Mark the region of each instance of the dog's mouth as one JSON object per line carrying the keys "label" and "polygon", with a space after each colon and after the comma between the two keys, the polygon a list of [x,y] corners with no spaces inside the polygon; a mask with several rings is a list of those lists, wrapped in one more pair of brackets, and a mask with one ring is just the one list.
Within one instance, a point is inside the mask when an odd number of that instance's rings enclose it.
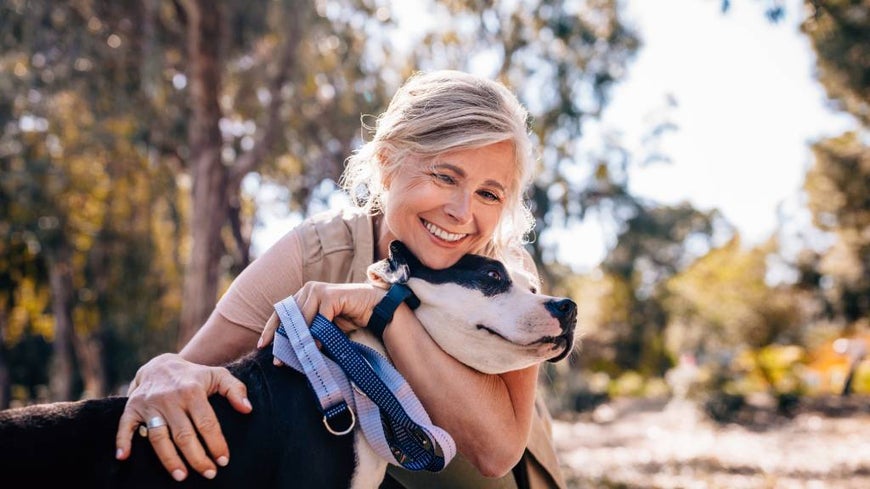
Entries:
{"label": "dog's mouth", "polygon": [[549,362],[557,362],[563,359],[569,355],[572,349],[568,347],[573,341],[569,332],[559,336],[546,336],[527,344],[520,344],[513,341],[493,329],[481,324],[477,324],[476,328],[487,332],[498,337],[503,340],[510,343],[525,347],[530,347],[538,345],[553,345],[562,351],[555,357],[548,359]]}
{"label": "dog's mouth", "polygon": [[500,338],[505,341],[512,343],[515,343],[498,332],[486,326],[481,324],[477,324],[476,327],[478,330],[482,330],[487,332]]}
{"label": "dog's mouth", "polygon": [[573,343],[573,338],[570,333],[566,333],[556,337],[549,337],[551,338],[548,342],[553,344],[562,350],[556,357],[548,359],[548,361],[554,363],[560,361],[570,355],[572,350],[571,346]]}

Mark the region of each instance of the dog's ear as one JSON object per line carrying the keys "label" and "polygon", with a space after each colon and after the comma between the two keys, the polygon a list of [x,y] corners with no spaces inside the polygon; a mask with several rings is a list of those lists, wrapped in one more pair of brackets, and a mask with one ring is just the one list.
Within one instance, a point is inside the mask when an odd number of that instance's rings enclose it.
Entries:
{"label": "dog's ear", "polygon": [[395,240],[390,243],[389,250],[389,258],[394,268],[401,268],[401,266],[406,266],[412,269],[414,269],[420,266],[420,262],[412,252],[401,241]]}
{"label": "dog's ear", "polygon": [[393,241],[390,245],[390,254],[388,259],[381,260],[369,266],[367,270],[367,274],[370,281],[377,285],[385,286],[396,283],[405,283],[410,276],[409,259],[416,261],[416,259],[410,252],[405,245],[398,241]]}

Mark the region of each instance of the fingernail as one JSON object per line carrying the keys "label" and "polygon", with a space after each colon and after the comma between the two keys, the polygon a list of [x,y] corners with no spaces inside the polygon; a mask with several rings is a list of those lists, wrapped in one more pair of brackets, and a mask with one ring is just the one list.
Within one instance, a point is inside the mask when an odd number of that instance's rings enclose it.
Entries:
{"label": "fingernail", "polygon": [[119,460],[120,460],[124,453],[124,450],[120,448],[117,448],[115,454],[115,458]]}
{"label": "fingernail", "polygon": [[172,472],[172,476],[175,480],[180,482],[181,481],[185,479],[186,475],[185,471],[184,471],[180,469],[176,469],[176,470]]}
{"label": "fingernail", "polygon": [[216,461],[219,466],[225,467],[228,463],[229,462],[228,457],[224,456],[220,456]]}
{"label": "fingernail", "polygon": [[243,405],[250,409],[252,409],[252,406],[248,398],[244,398],[242,401]]}
{"label": "fingernail", "polygon": [[216,475],[216,471],[213,469],[209,469],[204,472],[203,471],[203,476],[208,479],[213,479]]}
{"label": "fingernail", "polygon": [[262,348],[263,343],[263,339],[264,338],[260,337],[257,342],[257,349]]}

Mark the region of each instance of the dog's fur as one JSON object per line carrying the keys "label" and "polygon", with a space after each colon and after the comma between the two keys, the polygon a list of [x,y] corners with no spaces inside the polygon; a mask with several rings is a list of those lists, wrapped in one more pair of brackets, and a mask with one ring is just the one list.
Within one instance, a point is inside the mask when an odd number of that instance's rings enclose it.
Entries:
{"label": "dog's fur", "polygon": [[[246,384],[249,398],[255,409],[249,415],[236,412],[223,397],[216,395],[209,398],[232,453],[232,463],[218,470],[216,478],[210,481],[193,472],[182,483],[175,482],[163,468],[146,439],[134,435],[131,458],[122,462],[114,459],[114,435],[127,398],[120,397],[33,406],[0,412],[0,485],[6,488],[64,486],[96,488],[238,487],[339,488],[376,486],[382,478],[386,462],[376,457],[358,433],[353,437],[332,436],[323,427],[316,401],[304,376],[290,369],[273,367],[271,353],[267,348],[228,366],[231,373]],[[391,259],[376,263],[369,270],[370,279],[382,286],[405,281],[422,302],[415,313],[430,335],[445,351],[472,367],[489,374],[517,370],[541,361],[563,359],[572,349],[576,310],[572,301],[535,294],[527,277],[509,273],[501,262],[469,254],[448,270],[432,270],[422,265],[400,242],[391,246]],[[369,332],[361,330],[352,338],[376,347]]]}

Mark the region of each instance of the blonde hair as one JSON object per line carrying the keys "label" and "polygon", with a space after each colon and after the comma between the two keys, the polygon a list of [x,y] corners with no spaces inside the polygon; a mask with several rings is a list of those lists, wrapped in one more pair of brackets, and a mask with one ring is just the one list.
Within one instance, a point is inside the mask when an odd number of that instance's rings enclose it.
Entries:
{"label": "blonde hair", "polygon": [[373,133],[374,137],[348,158],[341,184],[355,204],[374,214],[382,211],[383,198],[386,191],[383,185],[384,177],[391,176],[402,164],[420,157],[432,157],[451,151],[477,148],[504,141],[512,141],[515,150],[516,176],[505,202],[505,208],[486,253],[499,257],[508,247],[523,244],[534,225],[534,219],[522,196],[531,182],[535,163],[528,128],[528,112],[504,85],[497,82],[458,71],[443,70],[414,74],[395,94],[386,111],[377,118],[373,128],[363,123],[363,128]]}

